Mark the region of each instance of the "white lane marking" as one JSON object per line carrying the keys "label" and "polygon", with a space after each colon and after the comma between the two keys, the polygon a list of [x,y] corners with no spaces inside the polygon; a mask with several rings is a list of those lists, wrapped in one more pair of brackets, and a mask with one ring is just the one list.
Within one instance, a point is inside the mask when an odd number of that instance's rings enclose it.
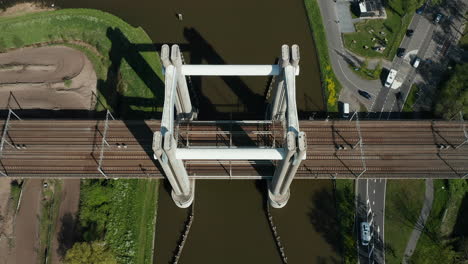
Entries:
{"label": "white lane marking", "polygon": [[375,194],[375,188],[373,191],[373,194]]}
{"label": "white lane marking", "polygon": [[374,182],[376,182],[376,179],[374,179]]}
{"label": "white lane marking", "polygon": [[375,201],[373,201],[372,204],[375,205]]}

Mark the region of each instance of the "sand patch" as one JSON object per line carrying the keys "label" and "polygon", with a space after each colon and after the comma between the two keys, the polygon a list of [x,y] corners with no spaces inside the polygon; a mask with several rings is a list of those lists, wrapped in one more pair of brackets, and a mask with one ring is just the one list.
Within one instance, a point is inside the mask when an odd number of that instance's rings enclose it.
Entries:
{"label": "sand patch", "polygon": [[10,7],[3,11],[0,11],[0,17],[16,16],[30,13],[34,13],[44,11],[46,11],[55,10],[51,7],[47,7],[43,5],[41,5],[37,3],[20,3]]}
{"label": "sand patch", "polygon": [[49,46],[37,48],[25,48],[2,54],[0,54],[0,65],[4,65],[0,71],[0,108],[5,109],[9,107],[13,109],[49,109],[59,110],[84,109],[89,110],[94,109],[94,95],[96,91],[97,78],[92,64],[83,53],[74,49],[63,46]]}

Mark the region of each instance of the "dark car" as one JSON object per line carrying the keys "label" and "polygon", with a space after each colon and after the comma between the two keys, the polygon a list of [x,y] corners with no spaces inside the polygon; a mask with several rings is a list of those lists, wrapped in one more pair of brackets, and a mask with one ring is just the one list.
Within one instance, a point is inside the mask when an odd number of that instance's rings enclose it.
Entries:
{"label": "dark car", "polygon": [[435,24],[441,23],[440,22],[443,16],[442,14],[438,13],[435,17],[433,23],[434,21],[434,25]]}
{"label": "dark car", "polygon": [[421,8],[416,9],[416,13],[418,14],[422,14],[424,11],[426,7],[426,4],[425,4],[420,7]]}
{"label": "dark car", "polygon": [[407,36],[409,37],[413,36],[414,32],[414,30],[410,29],[408,29],[406,33]]}
{"label": "dark car", "polygon": [[359,94],[367,99],[371,99],[371,95],[367,92],[362,90],[358,90],[358,92]]}
{"label": "dark car", "polygon": [[399,48],[397,51],[397,56],[401,58],[402,57],[405,55],[405,49],[403,48]]}

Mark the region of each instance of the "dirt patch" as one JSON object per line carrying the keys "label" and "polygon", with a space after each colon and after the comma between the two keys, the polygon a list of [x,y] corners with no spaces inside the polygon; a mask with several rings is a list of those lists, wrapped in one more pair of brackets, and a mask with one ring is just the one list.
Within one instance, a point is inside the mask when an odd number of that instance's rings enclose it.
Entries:
{"label": "dirt patch", "polygon": [[48,7],[44,5],[41,5],[37,3],[20,3],[1,11],[0,12],[0,17],[15,16],[21,15],[29,13],[32,13],[44,11],[55,10],[51,7]]}
{"label": "dirt patch", "polygon": [[25,109],[94,109],[94,95],[96,91],[97,78],[92,64],[83,53],[74,49],[63,46],[47,46],[36,48],[25,48],[9,52],[4,54],[0,54],[0,108]]}
{"label": "dirt patch", "polygon": [[80,180],[76,179],[69,179],[63,181],[61,198],[61,202],[52,243],[52,264],[57,264],[62,263],[62,260],[67,250],[72,247],[73,244],[76,240],[76,228],[78,223],[77,216],[79,207],[80,189]]}
{"label": "dirt patch", "polygon": [[39,218],[41,209],[42,189],[42,180],[32,179],[26,182],[23,186],[23,195],[21,201],[21,205],[14,221],[14,241],[13,246],[6,262],[4,263],[24,263],[33,264],[38,262],[38,258],[37,251],[39,247]]}
{"label": "dirt patch", "polygon": [[14,209],[11,205],[10,193],[11,189],[11,180],[7,178],[0,178],[0,264],[4,264],[8,263],[8,257],[10,253],[11,249],[11,242],[13,238],[13,229]]}

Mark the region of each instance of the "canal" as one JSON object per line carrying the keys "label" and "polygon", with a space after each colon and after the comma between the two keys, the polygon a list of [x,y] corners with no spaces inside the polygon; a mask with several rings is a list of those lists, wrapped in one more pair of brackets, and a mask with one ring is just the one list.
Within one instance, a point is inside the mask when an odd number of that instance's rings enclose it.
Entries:
{"label": "canal", "polygon": [[[324,110],[323,98],[315,49],[302,0],[290,0],[286,2],[281,0],[239,0],[235,1],[201,0],[196,1],[182,0],[171,1],[151,0],[136,0],[132,1],[120,0],[82,0],[78,1],[68,0],[46,0],[50,3],[54,2],[56,6],[64,8],[78,7],[99,9],[116,15],[135,26],[141,26],[150,36],[156,46],[166,43],[176,43],[180,45],[187,63],[200,64],[273,64],[279,56],[282,44],[299,44],[301,53],[301,72],[297,79],[297,98],[298,110],[303,117],[307,117],[309,113]],[[194,104],[199,108],[199,119],[263,119],[266,106],[265,101],[265,91],[269,83],[267,77],[193,77],[192,86]],[[183,20],[178,20],[175,14],[182,14]]]}
{"label": "canal", "polygon": [[[172,1],[150,0],[79,0],[46,0],[62,8],[90,8],[99,9],[116,15],[135,26],[141,26],[150,36],[156,46],[166,43],[176,43],[180,45],[187,63],[200,64],[273,64],[279,55],[281,44],[299,44],[301,51],[301,71],[297,79],[297,102],[300,116],[306,117],[312,112],[325,110],[316,53],[302,0],[244,0],[230,1],[208,0],[176,0]],[[265,181],[215,181],[197,181],[196,189],[195,219],[180,261],[187,264],[204,263],[282,263],[264,210],[265,198]],[[318,180],[294,180],[291,189],[291,199],[285,208],[271,211],[290,263],[341,263],[334,204],[331,181]],[[204,77],[192,79],[192,92],[196,95],[193,99],[200,112],[199,119],[263,119],[266,106],[265,93],[269,78],[261,77]],[[170,187],[161,185],[157,219],[154,263],[171,263],[189,212],[176,207],[170,197]],[[178,13],[182,14],[183,20],[175,18]]]}

